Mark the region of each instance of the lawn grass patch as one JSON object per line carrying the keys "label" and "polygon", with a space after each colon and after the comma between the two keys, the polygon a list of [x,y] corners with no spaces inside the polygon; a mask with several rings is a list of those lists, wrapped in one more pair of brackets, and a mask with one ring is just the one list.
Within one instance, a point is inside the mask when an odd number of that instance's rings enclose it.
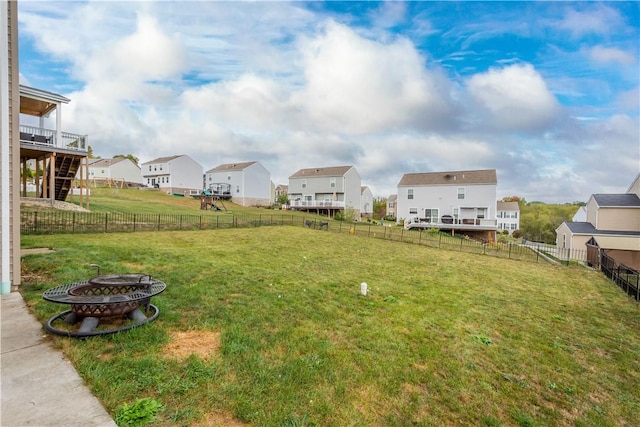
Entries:
{"label": "lawn grass patch", "polygon": [[[635,425],[640,408],[637,386],[640,382],[640,307],[601,274],[587,269],[516,261],[376,239],[364,239],[348,234],[324,233],[300,227],[263,227],[259,228],[125,234],[22,236],[22,245],[52,247],[56,253],[24,257],[23,296],[41,322],[67,307],[41,300],[44,289],[88,278],[96,273],[88,264],[100,264],[102,274],[140,272],[167,282],[167,290],[152,301],[161,310],[157,321],[123,333],[81,340],[53,336],[49,339],[66,354],[112,415],[125,403],[148,396],[163,405],[150,425],[200,425],[227,419],[227,425],[377,425]],[[360,283],[368,282],[368,296],[360,295]]]}

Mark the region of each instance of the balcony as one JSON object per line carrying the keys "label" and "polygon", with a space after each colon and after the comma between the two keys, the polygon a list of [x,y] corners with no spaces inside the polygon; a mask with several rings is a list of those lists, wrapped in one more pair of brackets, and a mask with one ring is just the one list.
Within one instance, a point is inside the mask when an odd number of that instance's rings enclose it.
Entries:
{"label": "balcony", "polygon": [[55,130],[24,125],[20,125],[20,139],[21,149],[57,152],[65,152],[79,154],[86,154],[88,149],[87,140],[87,135],[81,135],[64,132],[60,132],[60,138]]}
{"label": "balcony", "polygon": [[345,201],[319,200],[293,200],[289,202],[291,208],[317,209],[345,209]]}
{"label": "balcony", "polygon": [[463,218],[459,219],[446,215],[439,219],[421,218],[415,217],[405,222],[405,228],[410,229],[426,229],[431,228],[453,230],[486,230],[493,231],[497,230],[497,219],[473,218]]}

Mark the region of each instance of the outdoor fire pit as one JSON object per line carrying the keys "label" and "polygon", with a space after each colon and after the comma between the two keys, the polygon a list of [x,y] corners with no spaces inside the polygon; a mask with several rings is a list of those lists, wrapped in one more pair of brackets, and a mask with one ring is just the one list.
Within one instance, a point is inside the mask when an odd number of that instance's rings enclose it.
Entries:
{"label": "outdoor fire pit", "polygon": [[[89,280],[62,285],[48,290],[43,293],[43,298],[48,301],[71,305],[71,309],[54,316],[47,321],[46,328],[49,332],[59,335],[74,337],[85,337],[108,334],[133,328],[155,320],[159,314],[158,308],[150,303],[151,297],[157,295],[166,289],[166,284],[145,274],[114,274],[98,276]],[[79,327],[74,329],[73,325],[80,323]],[[99,325],[102,319],[104,325]]]}

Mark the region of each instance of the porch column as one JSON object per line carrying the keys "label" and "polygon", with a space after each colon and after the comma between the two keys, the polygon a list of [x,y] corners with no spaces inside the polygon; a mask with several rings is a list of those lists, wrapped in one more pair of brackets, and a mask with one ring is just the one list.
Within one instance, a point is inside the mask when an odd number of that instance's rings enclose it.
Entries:
{"label": "porch column", "polygon": [[55,153],[51,153],[49,161],[49,166],[50,170],[49,177],[49,197],[52,205],[54,204],[55,198],[55,158],[56,154]]}

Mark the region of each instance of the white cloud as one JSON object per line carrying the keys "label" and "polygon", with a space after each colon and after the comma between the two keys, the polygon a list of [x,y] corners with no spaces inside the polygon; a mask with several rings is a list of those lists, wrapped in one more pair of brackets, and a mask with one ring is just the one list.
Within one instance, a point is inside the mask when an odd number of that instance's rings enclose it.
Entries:
{"label": "white cloud", "polygon": [[438,125],[451,110],[445,81],[426,71],[425,61],[407,39],[400,38],[386,45],[360,37],[349,28],[333,22],[327,22],[325,33],[314,39],[306,39],[300,45],[305,62],[306,87],[295,95],[292,100],[307,112],[314,128],[356,134],[384,131],[404,126]]}
{"label": "white cloud", "polygon": [[634,64],[637,60],[634,56],[622,50],[614,48],[607,48],[599,45],[592,47],[589,51],[589,56],[593,61],[601,63],[616,62],[627,65]]}
{"label": "white cloud", "polygon": [[553,123],[560,111],[558,102],[550,91],[541,75],[529,64],[515,65],[500,69],[491,69],[485,73],[477,74],[468,79],[467,88],[471,98],[478,110],[478,119],[490,128],[508,131],[533,131],[543,129]]}
{"label": "white cloud", "polygon": [[588,7],[584,10],[568,9],[563,19],[556,24],[561,29],[566,30],[572,33],[573,37],[581,37],[588,34],[607,34],[619,28],[623,25],[623,20],[618,11],[604,4],[600,3],[591,4],[585,3]]}

